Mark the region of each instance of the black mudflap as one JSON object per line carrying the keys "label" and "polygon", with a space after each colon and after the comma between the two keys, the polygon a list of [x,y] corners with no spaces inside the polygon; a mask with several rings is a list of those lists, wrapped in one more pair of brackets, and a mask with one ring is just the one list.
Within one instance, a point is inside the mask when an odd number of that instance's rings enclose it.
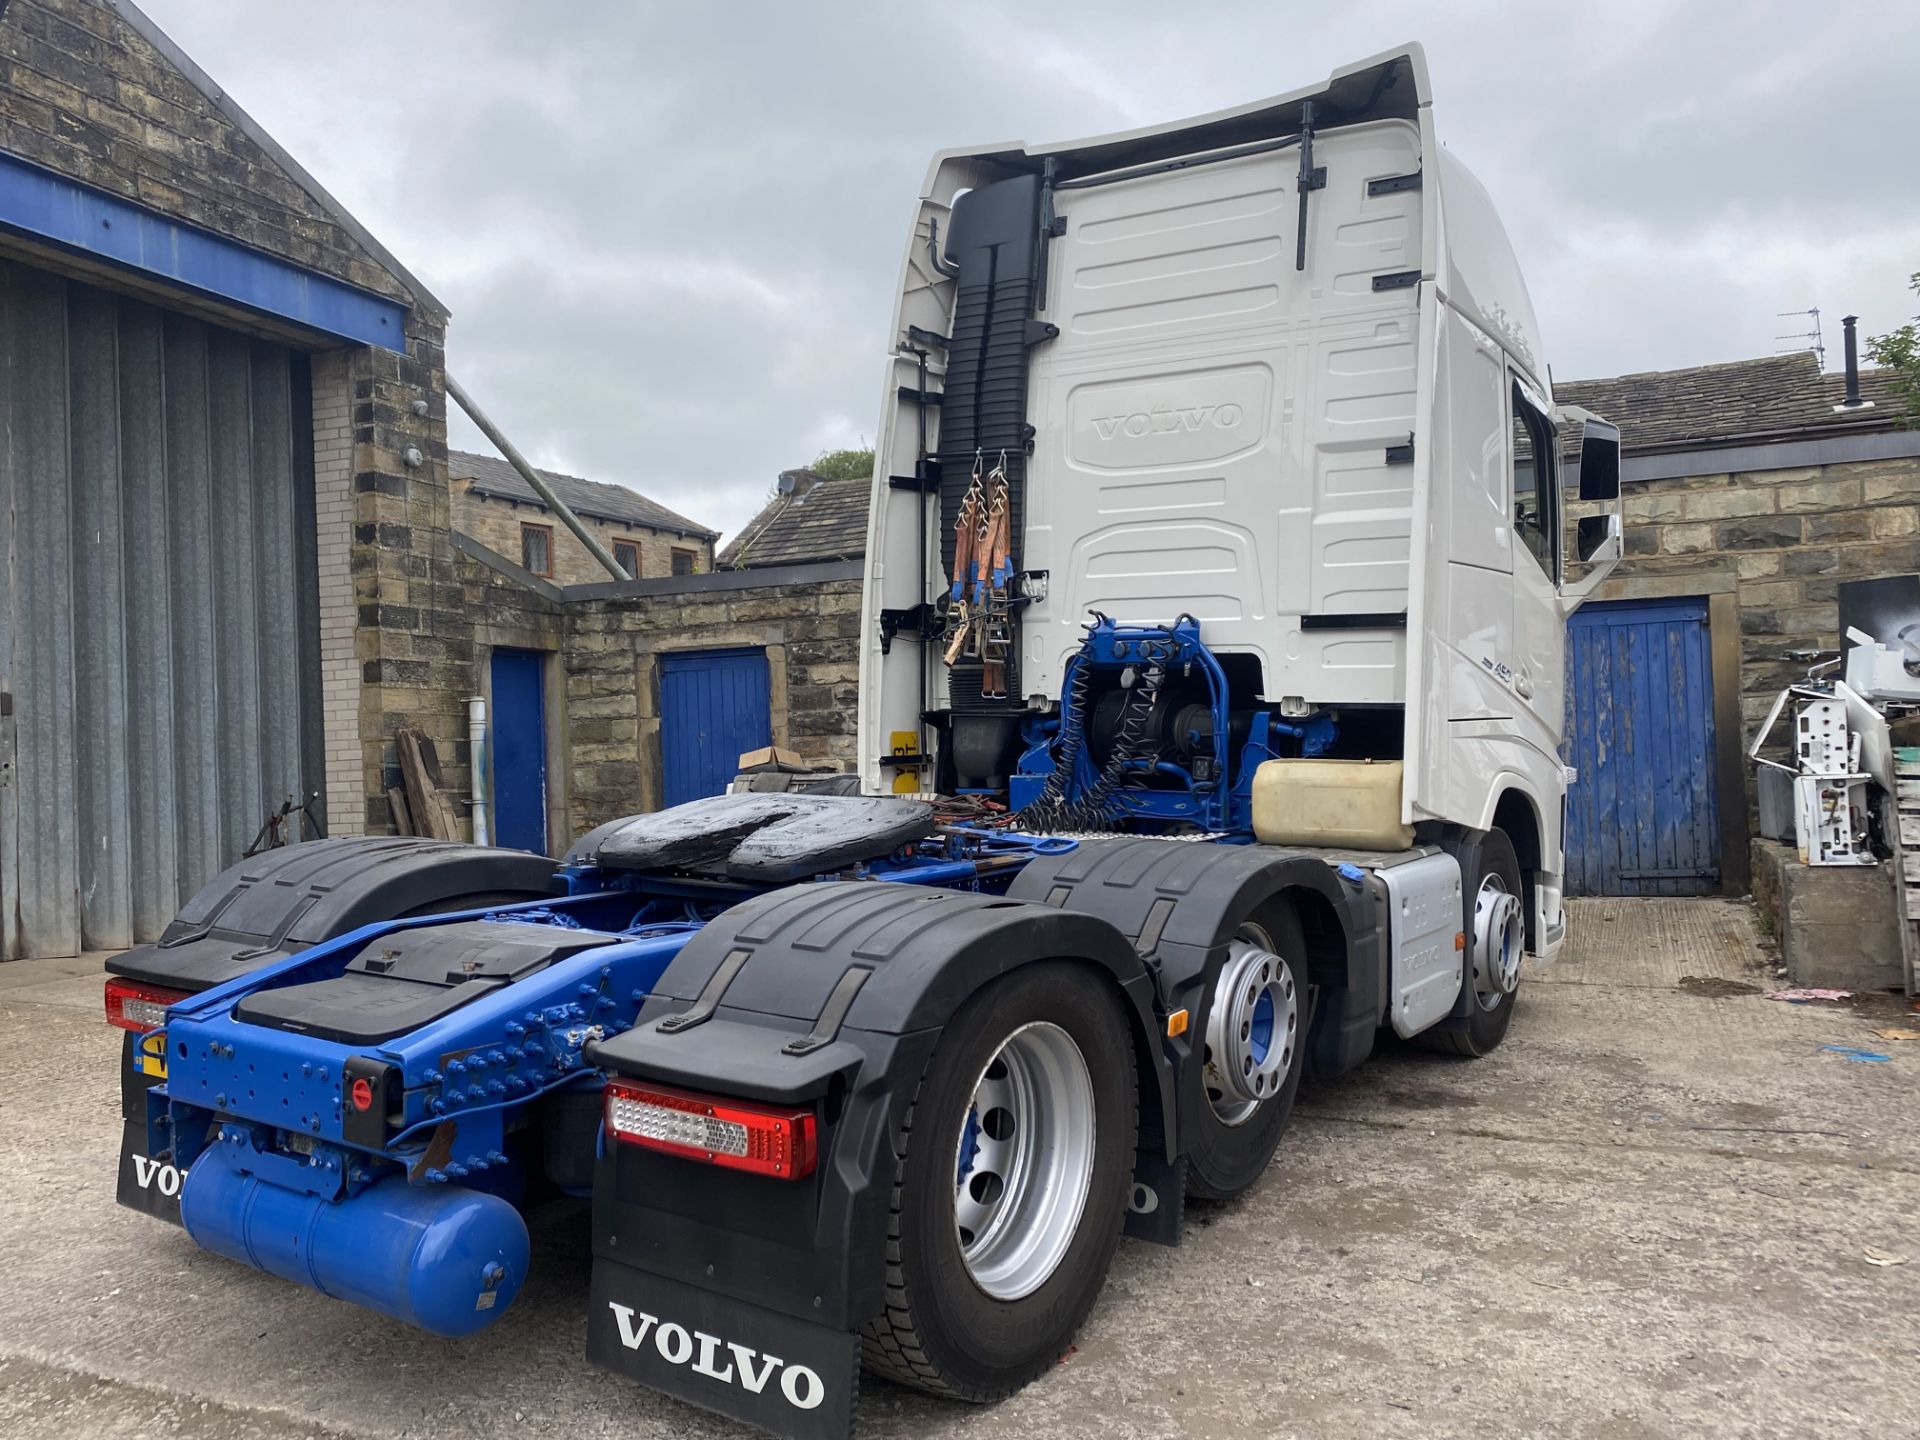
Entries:
{"label": "black mudflap", "polygon": [[181,1225],[179,1195],[184,1175],[172,1167],[170,1154],[150,1155],[148,1147],[148,1090],[161,1083],[164,1075],[164,1035],[127,1032],[122,1037],[121,1079],[123,1127],[116,1190],[117,1203],[173,1224]]}
{"label": "black mudflap", "polygon": [[1163,1142],[1155,1140],[1150,1147],[1143,1147],[1137,1152],[1131,1192],[1125,1217],[1124,1232],[1127,1237],[1168,1246],[1179,1246],[1182,1236],[1187,1162],[1184,1157],[1170,1163],[1164,1157]]}
{"label": "black mudflap", "polygon": [[175,1225],[181,1225],[180,1191],[184,1176],[171,1162],[171,1153],[154,1156],[147,1154],[147,1128],[144,1121],[126,1120],[123,1124],[123,1135],[115,1195],[118,1203]]}
{"label": "black mudflap", "polygon": [[587,1351],[589,1361],[681,1400],[795,1440],[843,1440],[851,1434],[858,1383],[859,1337],[854,1333],[815,1324],[597,1257],[591,1281]]}

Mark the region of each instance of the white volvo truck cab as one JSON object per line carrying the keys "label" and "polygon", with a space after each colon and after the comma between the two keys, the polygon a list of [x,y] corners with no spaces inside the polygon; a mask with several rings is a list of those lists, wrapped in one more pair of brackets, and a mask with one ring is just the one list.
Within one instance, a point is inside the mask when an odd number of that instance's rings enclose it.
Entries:
{"label": "white volvo truck cab", "polygon": [[[1264,842],[1388,851],[1504,833],[1521,876],[1526,950],[1550,958],[1561,939],[1565,620],[1620,557],[1618,429],[1584,412],[1555,409],[1541,337],[1520,269],[1487,192],[1437,138],[1423,50],[1411,44],[1335,72],[1324,85],[1178,123],[1060,145],[998,144],[941,153],[928,171],[902,267],[878,435],[867,561],[859,723],[862,789],[1008,798],[1019,826],[1177,834],[1253,832]],[[1193,654],[1168,651],[1175,680],[1143,705],[1125,666],[1126,627],[1185,625],[1217,665],[1214,691],[1192,685]],[[1087,788],[1115,780],[1093,807],[1040,791],[1063,764]],[[997,502],[1011,513],[999,554],[983,520]],[[1096,615],[1112,622],[1123,654],[1088,628]]]}

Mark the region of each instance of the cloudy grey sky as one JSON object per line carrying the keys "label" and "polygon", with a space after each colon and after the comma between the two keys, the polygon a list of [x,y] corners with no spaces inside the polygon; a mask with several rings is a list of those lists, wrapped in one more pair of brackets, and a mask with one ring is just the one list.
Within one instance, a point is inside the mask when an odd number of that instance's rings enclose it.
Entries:
{"label": "cloudy grey sky", "polygon": [[[917,187],[933,150],[974,141],[1063,139],[1161,121],[1296,88],[1410,37],[1428,45],[1440,135],[1493,192],[1527,274],[1556,376],[1565,380],[1766,355],[1795,324],[1775,312],[1819,305],[1836,366],[1841,314],[1857,311],[1867,332],[1889,329],[1917,308],[1904,279],[1920,266],[1920,187],[1912,140],[1920,4],[1650,0],[1406,3],[905,3],[510,3],[506,0],[143,0],[150,14],[452,308],[449,367],[538,463],[632,486],[730,533],[764,501],[777,470],[873,436],[893,284]],[[455,446],[486,448],[476,433],[456,424]]]}

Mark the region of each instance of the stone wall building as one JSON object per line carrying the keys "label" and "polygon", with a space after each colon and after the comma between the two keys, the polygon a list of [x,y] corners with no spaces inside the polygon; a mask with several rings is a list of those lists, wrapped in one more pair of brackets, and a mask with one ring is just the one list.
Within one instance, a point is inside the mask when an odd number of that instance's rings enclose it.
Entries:
{"label": "stone wall building", "polygon": [[[1655,757],[1658,781],[1682,786],[1695,762],[1710,768],[1716,803],[1722,887],[1737,894],[1745,889],[1753,805],[1752,764],[1745,753],[1781,688],[1805,676],[1813,654],[1839,652],[1839,587],[1843,582],[1920,573],[1920,434],[1902,429],[1887,374],[1867,370],[1861,378],[1866,407],[1843,409],[1844,379],[1824,372],[1809,352],[1689,369],[1555,384],[1555,401],[1585,407],[1621,425],[1625,556],[1580,621],[1596,621],[1626,602],[1698,601],[1703,606],[1711,664],[1714,755],[1696,760]],[[1597,704],[1575,674],[1569,688],[1569,709]]]}
{"label": "stone wall building", "polygon": [[[452,450],[449,455],[454,527],[538,576],[564,584],[590,583],[611,577],[507,460]],[[719,534],[627,487],[541,470],[541,477],[635,579],[698,574],[713,570],[713,547]]]}
{"label": "stone wall building", "polygon": [[[530,575],[477,542],[457,534],[461,576],[471,613],[477,684],[490,699],[487,657],[503,647],[542,655],[549,710],[544,776],[550,847],[556,853],[584,830],[619,816],[660,808],[670,798],[667,774],[678,716],[663,706],[664,681],[677,661],[711,655],[765,657],[764,742],[784,746],[819,768],[853,769],[861,575],[857,560],[561,587]],[[723,771],[748,744],[720,756]],[[693,722],[704,725],[722,717],[703,715]]]}
{"label": "stone wall building", "polygon": [[[536,498],[502,462],[447,452],[446,308],[129,0],[0,0],[0,471],[0,548],[13,572],[0,637],[0,958],[114,948],[155,938],[185,898],[237,858],[282,799],[306,800],[331,835],[390,832],[398,729],[428,733],[463,821],[474,789],[467,706],[510,670],[522,679],[516,716],[539,751],[534,784],[546,832],[524,842],[556,851],[594,821],[658,804],[686,774],[672,757],[713,716],[698,706],[703,664],[753,675],[760,687],[722,716],[824,765],[851,761],[859,564],[788,564],[741,575],[712,575],[714,532],[626,490],[553,475],[610,545],[631,542],[640,578],[616,583],[588,567],[562,526],[544,557],[524,541]],[[731,732],[705,738],[712,766],[730,765]]]}
{"label": "stone wall building", "polygon": [[0,546],[17,574],[0,640],[0,957],[115,947],[155,937],[183,898],[236,857],[282,798],[311,796],[336,835],[387,825],[383,780],[398,722],[432,730],[457,781],[472,661],[471,624],[453,568],[445,421],[445,307],[129,0],[13,0],[0,6],[0,212],[0,434]]}
{"label": "stone wall building", "polygon": [[1685,591],[1728,594],[1738,612],[1741,714],[1748,727],[1761,720],[1782,686],[1805,675],[1806,663],[1787,651],[1839,650],[1837,587],[1841,581],[1920,573],[1920,434],[1900,429],[1886,374],[1864,371],[1861,389],[1871,408],[1836,411],[1845,389],[1841,375],[1822,373],[1811,352],[1748,361],[1555,385],[1555,398],[1617,419],[1623,431],[1625,557],[1602,595],[1606,600]]}
{"label": "stone wall building", "polygon": [[814,767],[855,770],[860,611],[868,481],[826,481],[802,469],[781,475],[774,498],[721,552],[711,573],[557,585],[535,576],[469,535],[455,536],[468,597],[476,617],[474,646],[483,687],[486,655],[499,646],[543,651],[551,688],[560,696],[549,732],[546,783],[554,845],[608,819],[658,807],[672,798],[667,775],[681,751],[670,690],[676,668],[710,655],[763,665],[765,713],[731,718],[764,724],[766,740],[791,750]]}

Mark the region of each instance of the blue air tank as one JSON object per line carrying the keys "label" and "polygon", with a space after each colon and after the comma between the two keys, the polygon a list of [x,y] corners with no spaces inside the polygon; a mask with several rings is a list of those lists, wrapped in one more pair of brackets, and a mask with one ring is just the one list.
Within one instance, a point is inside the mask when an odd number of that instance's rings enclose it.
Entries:
{"label": "blue air tank", "polygon": [[441,1336],[458,1337],[485,1329],[511,1305],[527,1275],[529,1236],[518,1210],[499,1197],[455,1186],[416,1187],[396,1175],[339,1202],[293,1191],[243,1171],[246,1147],[214,1144],[190,1168],[181,1192],[181,1218],[192,1240],[205,1249]]}

